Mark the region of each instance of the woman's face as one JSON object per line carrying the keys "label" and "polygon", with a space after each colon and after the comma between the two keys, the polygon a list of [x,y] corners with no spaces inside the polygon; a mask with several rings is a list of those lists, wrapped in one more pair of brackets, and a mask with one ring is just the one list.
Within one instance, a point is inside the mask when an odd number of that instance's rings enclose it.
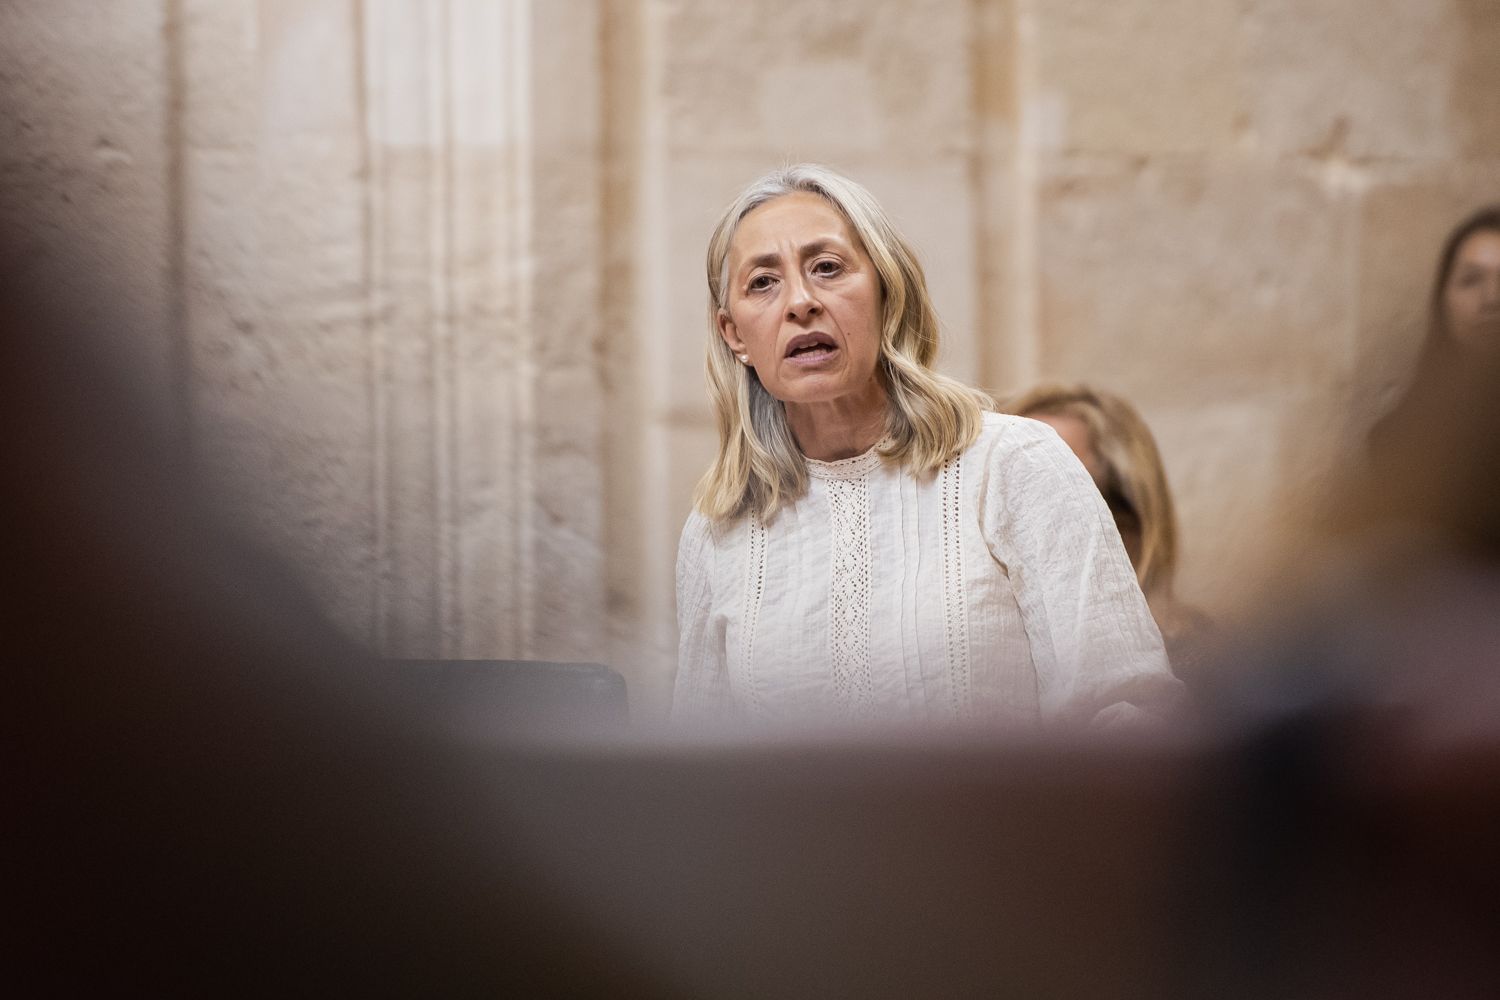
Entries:
{"label": "woman's face", "polygon": [[1484,339],[1500,337],[1500,232],[1493,230],[1479,230],[1464,240],[1457,253],[1443,293],[1443,303],[1447,329],[1454,338],[1462,342],[1474,343]]}
{"label": "woman's face", "polygon": [[756,208],[742,219],[730,246],[728,261],[727,309],[720,310],[717,319],[720,334],[736,355],[745,355],[768,393],[788,404],[820,403],[867,394],[874,380],[879,351],[881,298],[878,275],[841,214],[820,196],[800,192],[779,197]]}

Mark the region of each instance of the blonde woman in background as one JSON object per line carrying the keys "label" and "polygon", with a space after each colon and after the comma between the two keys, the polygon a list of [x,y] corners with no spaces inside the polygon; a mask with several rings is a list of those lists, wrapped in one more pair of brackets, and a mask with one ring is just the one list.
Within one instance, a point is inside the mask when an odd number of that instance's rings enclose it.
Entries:
{"label": "blonde woman in background", "polygon": [[1082,467],[1053,433],[1033,421],[996,414],[981,393],[932,371],[939,331],[921,267],[911,249],[867,189],[825,167],[805,164],[774,171],[749,186],[723,213],[708,248],[709,319],[707,373],[721,440],[718,455],[701,482],[680,542],[676,579],[680,650],[673,709],[676,718],[742,719],[753,723],[899,721],[1024,725],[1041,721],[1104,721],[1159,712],[1179,695],[1158,633],[1107,510]]}
{"label": "blonde woman in background", "polygon": [[1050,424],[1084,464],[1111,512],[1142,589],[1163,634],[1174,670],[1191,684],[1206,657],[1211,623],[1203,613],[1177,599],[1174,590],[1178,558],[1178,538],[1175,512],[1160,452],[1146,423],[1123,398],[1084,384],[1043,384],[1010,399],[1006,410]]}

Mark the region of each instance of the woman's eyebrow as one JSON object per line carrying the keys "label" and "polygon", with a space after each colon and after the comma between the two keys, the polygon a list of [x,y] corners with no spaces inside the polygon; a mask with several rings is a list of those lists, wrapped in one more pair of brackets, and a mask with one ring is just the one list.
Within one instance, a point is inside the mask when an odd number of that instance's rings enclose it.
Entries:
{"label": "woman's eyebrow", "polygon": [[775,251],[770,251],[758,255],[745,261],[739,270],[743,273],[744,271],[761,267],[773,267],[780,263],[781,255]]}
{"label": "woman's eyebrow", "polygon": [[819,254],[831,249],[842,249],[843,245],[839,240],[829,237],[824,237],[801,246],[799,253],[803,259]]}
{"label": "woman's eyebrow", "polygon": [[[824,237],[812,241],[801,246],[798,250],[799,257],[804,260],[831,249],[843,249],[843,242],[831,237]],[[774,267],[781,263],[781,254],[776,251],[767,251],[746,260],[739,269],[740,273],[760,267]]]}

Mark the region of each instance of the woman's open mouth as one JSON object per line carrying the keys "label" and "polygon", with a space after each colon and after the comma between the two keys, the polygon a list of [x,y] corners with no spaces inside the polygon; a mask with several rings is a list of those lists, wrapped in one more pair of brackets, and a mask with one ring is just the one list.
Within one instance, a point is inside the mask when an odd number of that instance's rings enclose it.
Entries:
{"label": "woman's open mouth", "polygon": [[834,356],[839,349],[831,337],[825,334],[815,332],[799,335],[791,340],[786,347],[785,360],[804,366],[811,366],[823,363]]}

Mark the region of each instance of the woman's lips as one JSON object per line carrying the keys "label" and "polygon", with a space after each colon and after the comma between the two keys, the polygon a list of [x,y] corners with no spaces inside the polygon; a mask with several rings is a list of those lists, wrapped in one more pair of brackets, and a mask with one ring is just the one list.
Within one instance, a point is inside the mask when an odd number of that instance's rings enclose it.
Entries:
{"label": "woman's lips", "polygon": [[819,331],[812,331],[795,336],[786,344],[784,360],[800,367],[814,367],[825,363],[835,355],[838,349],[831,337]]}
{"label": "woman's lips", "polygon": [[788,363],[800,367],[816,367],[826,363],[837,354],[837,348],[828,344],[815,344],[804,348],[796,349],[784,359]]}

